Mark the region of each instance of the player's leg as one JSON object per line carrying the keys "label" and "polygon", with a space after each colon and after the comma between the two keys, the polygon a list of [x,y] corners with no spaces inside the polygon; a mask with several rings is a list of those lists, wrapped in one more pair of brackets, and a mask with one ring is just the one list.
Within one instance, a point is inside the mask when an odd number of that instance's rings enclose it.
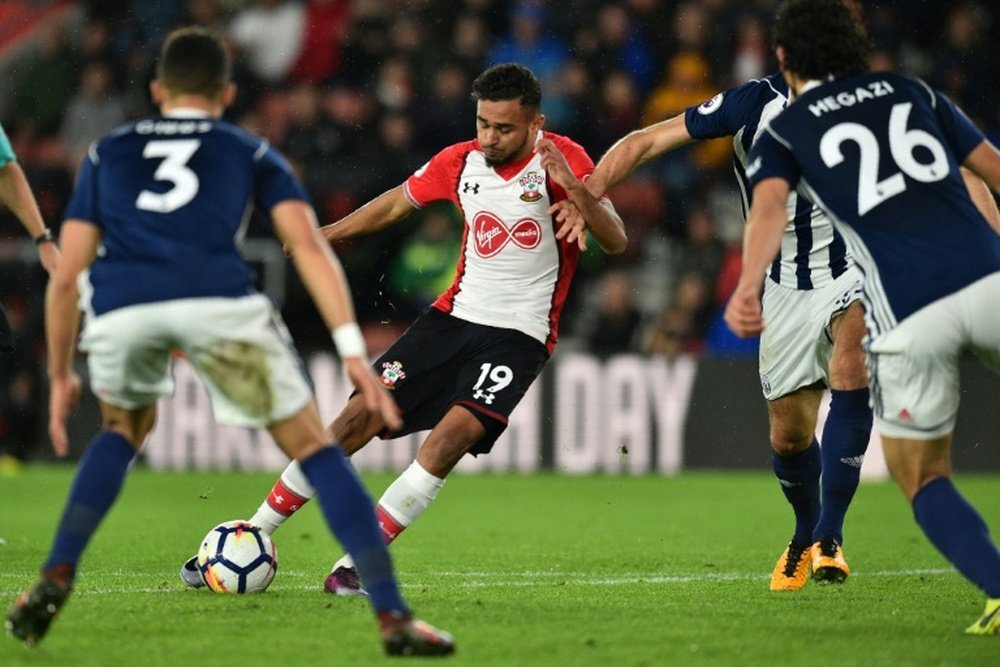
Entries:
{"label": "player's leg", "polygon": [[[393,482],[379,500],[377,510],[385,539],[390,542],[415,521],[438,495],[448,474],[466,453],[487,454],[506,427],[509,416],[546,363],[549,356],[543,344],[520,332],[466,323],[449,330],[448,342],[451,348],[472,350],[420,375],[420,383],[397,384],[396,391],[409,428],[411,419],[417,424],[430,422],[434,424],[428,437],[421,446],[415,461]],[[358,594],[360,582],[348,556],[335,563],[324,587],[326,591],[341,595]]]}
{"label": "player's leg", "polygon": [[793,510],[795,518],[795,528],[788,545],[776,564],[772,574],[770,586],[772,591],[801,589],[808,579],[811,563],[812,530],[818,520],[820,509],[819,481],[821,472],[820,449],[815,437],[817,413],[823,390],[818,387],[805,387],[768,402],[773,469],[782,491]]}
{"label": "player's leg", "polygon": [[317,499],[328,525],[338,540],[352,557],[367,586],[372,606],[378,616],[384,644],[388,652],[418,655],[444,655],[454,650],[451,636],[422,623],[414,622],[399,590],[391,560],[376,519],[371,498],[340,449],[326,443],[327,435],[321,424],[315,404],[311,402],[292,418],[268,426],[269,430],[283,451],[298,461],[301,471],[317,494]]}
{"label": "player's leg", "polygon": [[987,608],[982,618],[967,629],[970,634],[1000,634],[1000,554],[986,524],[976,510],[958,491],[951,480],[950,451],[952,435],[948,435],[928,440],[920,440],[883,436],[882,442],[888,469],[913,507],[915,519],[933,545],[969,580],[983,591],[988,599]]}
{"label": "player's leg", "polygon": [[40,640],[70,593],[80,559],[90,539],[118,496],[130,464],[152,427],[156,412],[155,403],[142,408],[131,410],[111,405],[102,401],[100,405],[103,422],[102,430],[91,440],[80,462],[63,511],[50,552],[42,568],[41,576],[35,585],[17,598],[6,621],[7,631],[28,644],[33,644]]}
{"label": "player's leg", "polygon": [[[447,475],[467,452],[486,435],[486,428],[468,409],[460,406],[453,406],[433,429],[419,449],[416,459],[386,490],[377,503],[376,514],[386,544],[391,543],[426,510],[443,486]],[[325,583],[325,591],[344,596],[364,594],[356,567],[350,555],[346,555],[335,563]]]}
{"label": "player's leg", "polygon": [[829,381],[832,399],[821,441],[822,476],[821,483],[821,513],[813,533],[812,571],[814,579],[825,582],[843,582],[850,572],[842,551],[844,518],[858,486],[861,467],[871,434],[872,418],[862,342],[866,334],[862,306],[855,300],[846,311],[831,322],[833,345],[829,366]]}
{"label": "player's leg", "polygon": [[[316,494],[297,461],[293,460],[280,475],[265,499],[249,521],[258,526],[267,534],[271,534]],[[350,398],[348,403],[328,429],[330,439],[339,446],[344,453],[349,456],[359,450],[384,429],[380,415],[366,409],[363,399],[359,394]]]}
{"label": "player's leg", "polygon": [[[413,414],[422,397],[418,390],[414,392],[414,386],[432,382],[436,387],[435,368],[443,365],[448,355],[455,355],[454,346],[443,344],[457,321],[437,311],[433,311],[418,318],[414,323],[372,366],[386,385],[393,388],[395,398],[406,416],[406,425],[399,435],[431,427],[436,420],[423,425],[414,423]],[[270,534],[309,500],[314,492],[296,461],[292,461],[286,468],[250,521]],[[328,429],[333,442],[337,443],[346,455],[351,456],[386,429],[379,415],[367,410],[360,396],[352,396]],[[190,574],[186,577],[182,567],[182,576],[189,585],[196,586],[200,583],[192,559],[184,567],[190,567]]]}

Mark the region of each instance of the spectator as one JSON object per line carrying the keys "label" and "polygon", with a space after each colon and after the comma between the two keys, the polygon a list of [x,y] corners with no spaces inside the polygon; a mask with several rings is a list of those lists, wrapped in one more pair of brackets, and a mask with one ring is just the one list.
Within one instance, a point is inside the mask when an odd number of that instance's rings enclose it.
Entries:
{"label": "spectator", "polygon": [[511,24],[509,34],[499,40],[490,52],[487,64],[491,66],[502,63],[515,62],[524,65],[533,71],[541,82],[543,89],[550,88],[568,58],[568,50],[566,46],[550,34],[546,27],[547,10],[540,4],[521,2],[516,5],[511,14]]}
{"label": "spectator", "polygon": [[601,6],[597,16],[597,49],[595,63],[599,75],[606,75],[611,68],[619,68],[628,73],[643,95],[647,94],[652,87],[654,74],[654,58],[642,32],[633,22],[625,8],[618,4],[611,3]]}
{"label": "spectator", "polygon": [[454,270],[458,260],[460,249],[459,227],[462,223],[461,217],[453,206],[434,205],[421,212],[421,220],[417,231],[404,242],[393,263],[388,284],[400,320],[415,317],[449,287],[454,277]]}
{"label": "spectator", "polygon": [[599,298],[595,317],[586,336],[589,351],[603,357],[614,354],[635,351],[641,319],[641,315],[634,302],[633,290],[628,275],[623,272],[614,270],[604,274],[599,283]]}
{"label": "spectator", "polygon": [[458,60],[443,65],[433,73],[429,94],[416,106],[430,112],[415,115],[419,147],[422,152],[436,152],[441,146],[465,140],[469,135],[470,118],[474,117],[474,105],[468,93],[471,82],[464,66]]}
{"label": "spectator", "polygon": [[81,87],[70,101],[61,126],[60,136],[68,152],[70,164],[78,164],[91,143],[124,122],[126,118],[125,103],[115,90],[114,73],[110,64],[105,61],[93,61],[85,66],[81,79]]}
{"label": "spectator", "polygon": [[291,69],[290,78],[294,81],[318,84],[330,81],[341,69],[343,43],[349,28],[350,16],[350,0],[309,0],[306,4],[305,29],[299,54]]}
{"label": "spectator", "polygon": [[17,117],[14,124],[28,130],[31,134],[45,136],[57,133],[62,119],[63,113],[76,86],[78,61],[62,26],[52,22],[44,28],[39,39],[38,50],[22,65],[14,91],[14,101],[17,111]]}
{"label": "spectator", "polygon": [[251,73],[265,84],[275,85],[283,81],[291,70],[301,52],[306,16],[304,5],[290,0],[258,0],[254,4],[237,13],[230,24],[229,34]]}

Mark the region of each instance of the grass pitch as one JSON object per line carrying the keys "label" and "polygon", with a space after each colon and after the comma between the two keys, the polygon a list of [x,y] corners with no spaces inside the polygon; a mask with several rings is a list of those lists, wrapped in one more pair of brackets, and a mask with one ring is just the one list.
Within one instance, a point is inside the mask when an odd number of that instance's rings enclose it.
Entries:
{"label": "grass pitch", "polygon": [[[844,586],[809,585],[798,593],[769,593],[769,572],[791,533],[791,513],[769,474],[689,473],[675,477],[456,476],[449,480],[438,501],[392,548],[407,598],[418,614],[455,634],[459,651],[444,664],[485,666],[834,665],[1000,665],[1000,637],[968,637],[961,632],[982,610],[983,598],[926,543],[899,491],[892,484],[862,484],[847,522],[845,550],[854,572]],[[267,593],[253,596],[226,596],[184,589],[176,572],[210,527],[222,521],[251,515],[274,479],[270,474],[158,473],[134,470],[118,503],[99,530],[84,559],[74,594],[44,641],[33,650],[0,636],[0,666],[138,665],[144,667],[197,665],[282,666],[400,664],[382,655],[367,602],[322,594],[324,576],[340,552],[312,504],[274,535],[279,554],[279,573]],[[31,583],[48,549],[73,471],[66,467],[32,467],[0,484],[0,606],[7,607],[20,589]],[[963,476],[958,485],[1000,536],[1000,477]],[[392,476],[365,476],[375,498]]]}

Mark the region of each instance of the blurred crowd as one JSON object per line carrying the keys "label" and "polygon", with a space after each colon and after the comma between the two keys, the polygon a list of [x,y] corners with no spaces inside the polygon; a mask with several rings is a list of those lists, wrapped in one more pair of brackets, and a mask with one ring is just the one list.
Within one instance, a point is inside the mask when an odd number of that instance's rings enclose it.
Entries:
{"label": "blurred crowd", "polygon": [[[173,27],[197,24],[226,34],[236,56],[239,99],[227,117],[272,141],[291,160],[309,190],[323,224],[334,221],[405,178],[445,145],[475,137],[474,106],[468,94],[472,78],[492,64],[514,60],[530,67],[543,83],[545,128],[574,138],[596,161],[614,141],[635,128],[673,116],[728,87],[775,71],[768,28],[776,0],[173,0],[7,0],[0,4],[0,68],[7,86],[0,96],[0,117],[34,189],[46,221],[56,230],[78,165],[90,142],[127,120],[153,113],[147,93],[161,39]],[[731,167],[731,142],[718,140],[688,147],[648,164],[610,193],[627,226],[631,244],[624,255],[610,258],[591,248],[583,257],[562,324],[562,345],[597,353],[755,355],[755,346],[728,336],[720,314],[739,273],[742,210]],[[873,67],[919,75],[946,92],[995,140],[1000,132],[1000,86],[995,7],[979,3],[889,0],[863,4],[874,45]],[[338,246],[372,350],[381,349],[451,282],[461,240],[461,216],[452,206],[431,206],[392,229]],[[40,440],[44,414],[42,298],[45,278],[30,242],[8,211],[0,212],[0,297],[16,331],[17,365],[0,382],[0,450],[14,451]],[[329,339],[293,272],[284,271],[283,259],[272,238],[265,219],[254,218],[249,229],[248,255],[263,287],[279,302],[292,333],[303,349],[328,349]],[[16,31],[17,22],[41,16],[33,29]]]}

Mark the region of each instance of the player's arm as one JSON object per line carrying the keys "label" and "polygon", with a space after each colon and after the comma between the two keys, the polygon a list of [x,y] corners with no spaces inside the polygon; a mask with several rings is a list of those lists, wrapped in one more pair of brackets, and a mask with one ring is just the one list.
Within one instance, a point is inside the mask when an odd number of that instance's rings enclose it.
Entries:
{"label": "player's arm", "polygon": [[313,209],[302,200],[285,200],[271,208],[271,216],[278,236],[293,259],[295,266],[325,323],[333,334],[334,341],[352,381],[364,397],[369,410],[380,412],[387,427],[395,431],[402,425],[399,411],[392,398],[368,368],[365,344],[356,322],[354,310],[343,269],[319,230]]}
{"label": "player's arm", "polygon": [[[550,139],[542,139],[535,145],[541,157],[541,165],[555,182],[565,190],[569,199],[582,217],[584,225],[602,249],[609,254],[618,254],[624,251],[628,241],[622,220],[612,206],[594,197],[572,171],[564,155]],[[576,229],[574,234],[564,223],[557,233],[557,238],[565,237],[569,243],[582,238],[583,228]],[[556,215],[557,222],[562,222],[566,212],[564,208],[555,205],[549,210]]]}
{"label": "player's arm", "polygon": [[681,114],[629,133],[614,144],[599,161],[586,183],[587,190],[595,197],[600,198],[613,186],[624,179],[645,162],[693,141],[686,127],[685,114]]}
{"label": "player's arm", "polygon": [[992,193],[988,190],[986,185],[995,193],[1000,194],[1000,152],[989,140],[984,140],[968,154],[963,164],[962,174],[973,201],[979,210],[995,230],[1000,234],[1000,214],[997,210],[997,205]]}
{"label": "player's arm", "polygon": [[17,162],[11,161],[0,167],[0,199],[14,214],[31,237],[36,240],[41,264],[50,275],[55,270],[59,257],[59,251],[44,223],[36,201],[23,170]]}
{"label": "player's arm", "polygon": [[359,235],[369,234],[390,226],[400,221],[413,212],[416,208],[405,195],[404,187],[401,185],[387,191],[340,220],[321,228],[322,233],[329,243]]}
{"label": "player's arm", "polygon": [[744,235],[743,262],[739,283],[725,310],[725,320],[732,331],[741,337],[749,337],[758,334],[763,328],[760,300],[762,285],[768,266],[780,250],[782,236],[787,222],[786,204],[790,189],[788,181],[778,177],[763,179],[753,187],[752,202]]}
{"label": "player's arm", "polygon": [[73,366],[80,315],[77,305],[78,297],[77,280],[79,275],[94,259],[101,236],[99,228],[83,220],[67,219],[62,226],[59,240],[64,252],[48,283],[45,300],[45,323],[48,358],[48,375],[50,383],[50,412],[49,431],[55,453],[61,457],[68,453],[68,440],[65,423],[70,410],[76,405],[80,391],[80,379],[76,374]]}

